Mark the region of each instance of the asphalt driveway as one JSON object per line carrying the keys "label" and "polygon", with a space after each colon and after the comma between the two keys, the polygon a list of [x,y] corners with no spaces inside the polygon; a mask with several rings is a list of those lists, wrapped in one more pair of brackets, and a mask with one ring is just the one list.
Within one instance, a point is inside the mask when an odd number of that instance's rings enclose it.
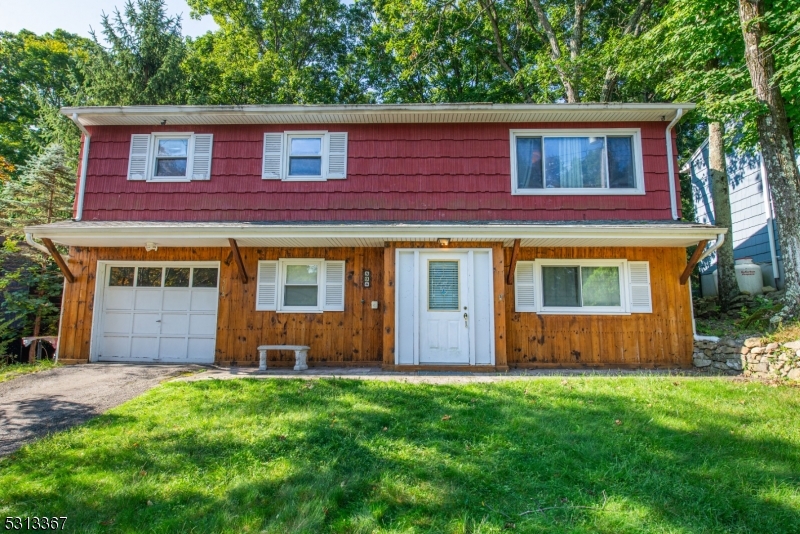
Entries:
{"label": "asphalt driveway", "polygon": [[89,364],[60,367],[50,370],[22,376],[0,384],[0,456],[10,454],[25,444],[50,433],[56,432],[84,422],[101,413],[143,393],[163,381],[176,376],[203,369],[197,366],[109,364]]}

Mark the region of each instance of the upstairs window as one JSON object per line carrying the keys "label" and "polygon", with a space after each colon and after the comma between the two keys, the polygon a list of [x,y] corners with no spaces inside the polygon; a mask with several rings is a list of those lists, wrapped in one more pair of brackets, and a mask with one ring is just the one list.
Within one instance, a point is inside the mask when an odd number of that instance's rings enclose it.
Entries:
{"label": "upstairs window", "polygon": [[289,181],[322,181],[332,179],[345,179],[347,174],[347,161],[348,133],[344,132],[304,131],[306,132],[272,132],[264,134],[262,169],[262,178]]}
{"label": "upstairs window", "polygon": [[191,136],[170,137],[164,136],[155,136],[155,146],[153,178],[169,178],[174,177],[187,178],[188,162],[189,144]]}
{"label": "upstairs window", "polygon": [[548,131],[516,130],[511,132],[512,194],[644,194],[639,130],[575,131],[552,130]]}
{"label": "upstairs window", "polygon": [[289,135],[288,174],[289,178],[299,178],[303,177],[314,178],[322,178],[323,140],[323,136],[311,136]]}
{"label": "upstairs window", "polygon": [[131,136],[131,140],[128,170],[128,180],[160,181],[165,182],[199,180],[210,180],[213,142],[213,134],[197,134],[189,133],[165,133],[135,134]]}

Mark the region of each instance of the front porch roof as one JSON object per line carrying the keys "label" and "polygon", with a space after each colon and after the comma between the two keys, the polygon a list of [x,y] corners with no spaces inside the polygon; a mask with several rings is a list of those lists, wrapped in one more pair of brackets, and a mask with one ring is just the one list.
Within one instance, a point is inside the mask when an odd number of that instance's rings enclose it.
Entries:
{"label": "front porch roof", "polygon": [[686,247],[704,240],[714,240],[727,229],[694,223],[663,221],[579,221],[557,222],[477,221],[461,223],[409,222],[163,222],[137,221],[64,221],[46,225],[28,227],[24,230],[36,239],[47,238],[61,245],[89,247],[144,247],[146,243],[154,243],[159,247],[228,247],[231,239],[235,239],[240,247],[382,247],[388,242],[434,242],[443,237],[453,242],[499,242],[511,247],[517,238],[521,247]]}

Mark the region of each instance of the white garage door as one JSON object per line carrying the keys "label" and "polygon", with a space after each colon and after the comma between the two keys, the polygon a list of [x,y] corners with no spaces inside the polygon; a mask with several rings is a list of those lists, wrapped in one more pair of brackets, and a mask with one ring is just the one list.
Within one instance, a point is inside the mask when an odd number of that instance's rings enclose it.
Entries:
{"label": "white garage door", "polygon": [[187,363],[213,363],[215,353],[219,266],[192,264],[148,265],[106,265],[102,301],[103,307],[99,316],[101,332],[97,338],[97,360],[104,361]]}

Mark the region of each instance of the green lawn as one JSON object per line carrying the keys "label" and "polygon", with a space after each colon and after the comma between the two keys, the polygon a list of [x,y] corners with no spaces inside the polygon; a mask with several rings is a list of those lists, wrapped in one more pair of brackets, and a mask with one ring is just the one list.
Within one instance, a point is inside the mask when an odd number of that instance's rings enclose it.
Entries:
{"label": "green lawn", "polygon": [[54,368],[54,367],[58,365],[51,360],[42,360],[33,364],[23,363],[12,364],[10,365],[0,364],[0,382],[12,379],[25,374],[33,373]]}
{"label": "green lawn", "polygon": [[79,428],[40,441],[0,461],[0,516],[68,516],[68,532],[475,532],[604,532],[609,533],[800,532],[800,389],[717,379],[638,377],[519,380],[500,384],[428,385],[350,380],[236,380],[165,384]]}

